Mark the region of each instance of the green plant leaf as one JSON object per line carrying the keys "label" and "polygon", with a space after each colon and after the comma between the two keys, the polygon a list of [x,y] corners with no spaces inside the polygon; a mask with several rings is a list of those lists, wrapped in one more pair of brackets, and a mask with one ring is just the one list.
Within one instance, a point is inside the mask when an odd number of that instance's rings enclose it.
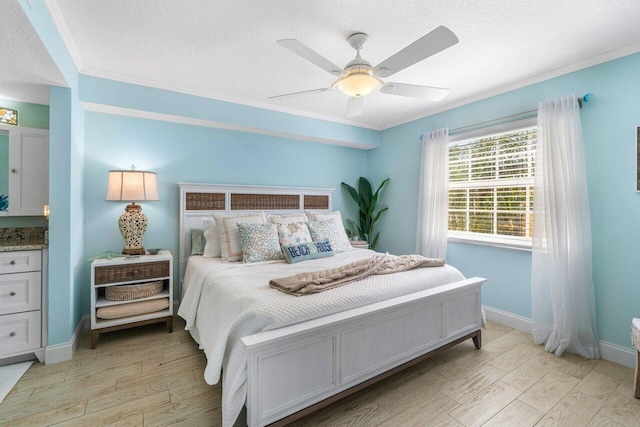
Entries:
{"label": "green plant leaf", "polygon": [[361,227],[362,227],[364,232],[368,235],[370,233],[372,226],[371,220],[371,216],[367,213],[362,212],[360,216]]}
{"label": "green plant leaf", "polygon": [[353,187],[348,184],[342,181],[341,185],[345,188],[346,188],[349,193],[353,199],[356,203],[360,204],[361,200],[361,199],[357,191]]}
{"label": "green plant leaf", "polygon": [[391,178],[386,178],[388,179],[383,180],[376,191],[374,195],[377,198],[378,195],[385,185],[390,179]]}
{"label": "green plant leaf", "polygon": [[375,216],[373,220],[373,223],[377,222],[380,217],[382,213],[389,209],[387,206],[379,211],[378,212]]}
{"label": "green plant leaf", "polygon": [[370,243],[370,248],[371,250],[375,250],[380,233],[378,232],[373,240],[374,241]]}
{"label": "green plant leaf", "polygon": [[362,211],[366,209],[363,199],[360,196],[356,190],[356,189],[347,184],[343,182],[342,181],[342,186],[347,189],[347,190],[353,199],[357,204],[358,206],[360,211]]}
{"label": "green plant leaf", "polygon": [[364,177],[359,177],[359,194],[364,203],[364,207],[365,207],[364,211],[368,213],[368,207],[370,203],[372,196],[372,191],[371,186],[368,180]]}
{"label": "green plant leaf", "polygon": [[378,199],[380,192],[385,185],[389,180],[391,178],[386,178],[380,185],[376,191],[373,195],[369,206],[369,213],[372,214],[375,209]]}

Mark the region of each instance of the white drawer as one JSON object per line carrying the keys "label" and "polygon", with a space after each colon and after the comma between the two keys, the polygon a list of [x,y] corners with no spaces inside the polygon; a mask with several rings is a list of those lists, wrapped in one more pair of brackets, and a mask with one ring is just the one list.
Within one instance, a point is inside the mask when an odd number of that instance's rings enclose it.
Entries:
{"label": "white drawer", "polygon": [[0,316],[0,356],[18,353],[26,352],[40,348],[41,342],[41,311],[30,312],[6,315]]}
{"label": "white drawer", "polygon": [[36,250],[34,251],[24,251],[0,252],[0,274],[26,272],[37,271],[41,270],[41,250]]}
{"label": "white drawer", "polygon": [[0,275],[0,315],[37,310],[41,309],[41,272],[30,272],[28,273],[20,273]]}

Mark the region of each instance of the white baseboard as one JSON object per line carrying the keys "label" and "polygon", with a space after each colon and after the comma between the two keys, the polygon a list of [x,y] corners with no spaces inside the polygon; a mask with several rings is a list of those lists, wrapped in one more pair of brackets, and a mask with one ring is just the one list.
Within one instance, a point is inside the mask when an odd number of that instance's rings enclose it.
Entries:
{"label": "white baseboard", "polygon": [[494,308],[483,305],[487,319],[506,326],[531,334],[532,332],[531,319],[520,316]]}
{"label": "white baseboard", "polygon": [[599,341],[599,343],[601,358],[631,368],[635,368],[636,364],[636,351],[611,343],[604,341]]}
{"label": "white baseboard", "polygon": [[[506,326],[531,334],[532,332],[531,319],[517,315],[487,306],[483,306],[486,313],[487,319]],[[634,368],[636,363],[635,358],[635,351],[615,344],[604,341],[599,341],[600,352],[601,358],[630,368]]]}
{"label": "white baseboard", "polygon": [[79,335],[90,327],[90,315],[84,315],[79,322],[73,335],[70,341],[66,343],[58,344],[46,347],[45,352],[45,364],[51,364],[71,360],[75,352]]}

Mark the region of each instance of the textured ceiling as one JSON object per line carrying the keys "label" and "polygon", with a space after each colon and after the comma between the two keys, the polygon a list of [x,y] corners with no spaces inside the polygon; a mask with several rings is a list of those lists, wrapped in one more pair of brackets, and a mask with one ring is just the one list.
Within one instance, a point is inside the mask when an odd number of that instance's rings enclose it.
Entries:
{"label": "textured ceiling", "polygon": [[0,98],[49,105],[49,85],[55,85],[66,86],[66,82],[52,60],[17,1],[0,0],[0,39],[2,46],[0,57]]}
{"label": "textured ceiling", "polygon": [[277,39],[294,37],[342,67],[356,54],[345,40],[355,31],[368,32],[370,40],[361,55],[375,65],[442,24],[458,35],[460,42],[451,48],[394,75],[391,81],[451,88],[451,93],[440,103],[375,93],[365,97],[364,114],[348,121],[375,128],[381,128],[492,92],[526,79],[533,82],[537,76],[570,69],[572,64],[597,62],[594,58],[621,49],[625,54],[640,51],[640,0],[495,0],[491,1],[411,0],[306,0],[185,0],[179,1],[49,0],[50,7],[58,10],[57,20],[83,73],[309,115],[343,120],[348,97],[337,91],[288,99],[266,100],[268,96],[329,86],[336,78],[276,44]]}

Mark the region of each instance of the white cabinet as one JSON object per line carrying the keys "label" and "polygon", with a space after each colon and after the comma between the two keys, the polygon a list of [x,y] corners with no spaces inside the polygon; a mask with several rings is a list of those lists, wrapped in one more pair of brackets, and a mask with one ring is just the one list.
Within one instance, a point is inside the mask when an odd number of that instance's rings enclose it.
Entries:
{"label": "white cabinet", "polygon": [[0,125],[0,130],[9,133],[9,171],[0,171],[0,173],[8,173],[9,193],[9,209],[2,215],[15,216],[42,216],[44,205],[48,204],[49,182],[49,130]]}
{"label": "white cabinet", "polygon": [[43,362],[44,350],[46,343],[46,320],[45,307],[43,295],[46,281],[43,277],[43,268],[46,264],[46,250],[0,252],[0,358],[6,358],[21,355],[27,353],[35,353],[39,360]]}

